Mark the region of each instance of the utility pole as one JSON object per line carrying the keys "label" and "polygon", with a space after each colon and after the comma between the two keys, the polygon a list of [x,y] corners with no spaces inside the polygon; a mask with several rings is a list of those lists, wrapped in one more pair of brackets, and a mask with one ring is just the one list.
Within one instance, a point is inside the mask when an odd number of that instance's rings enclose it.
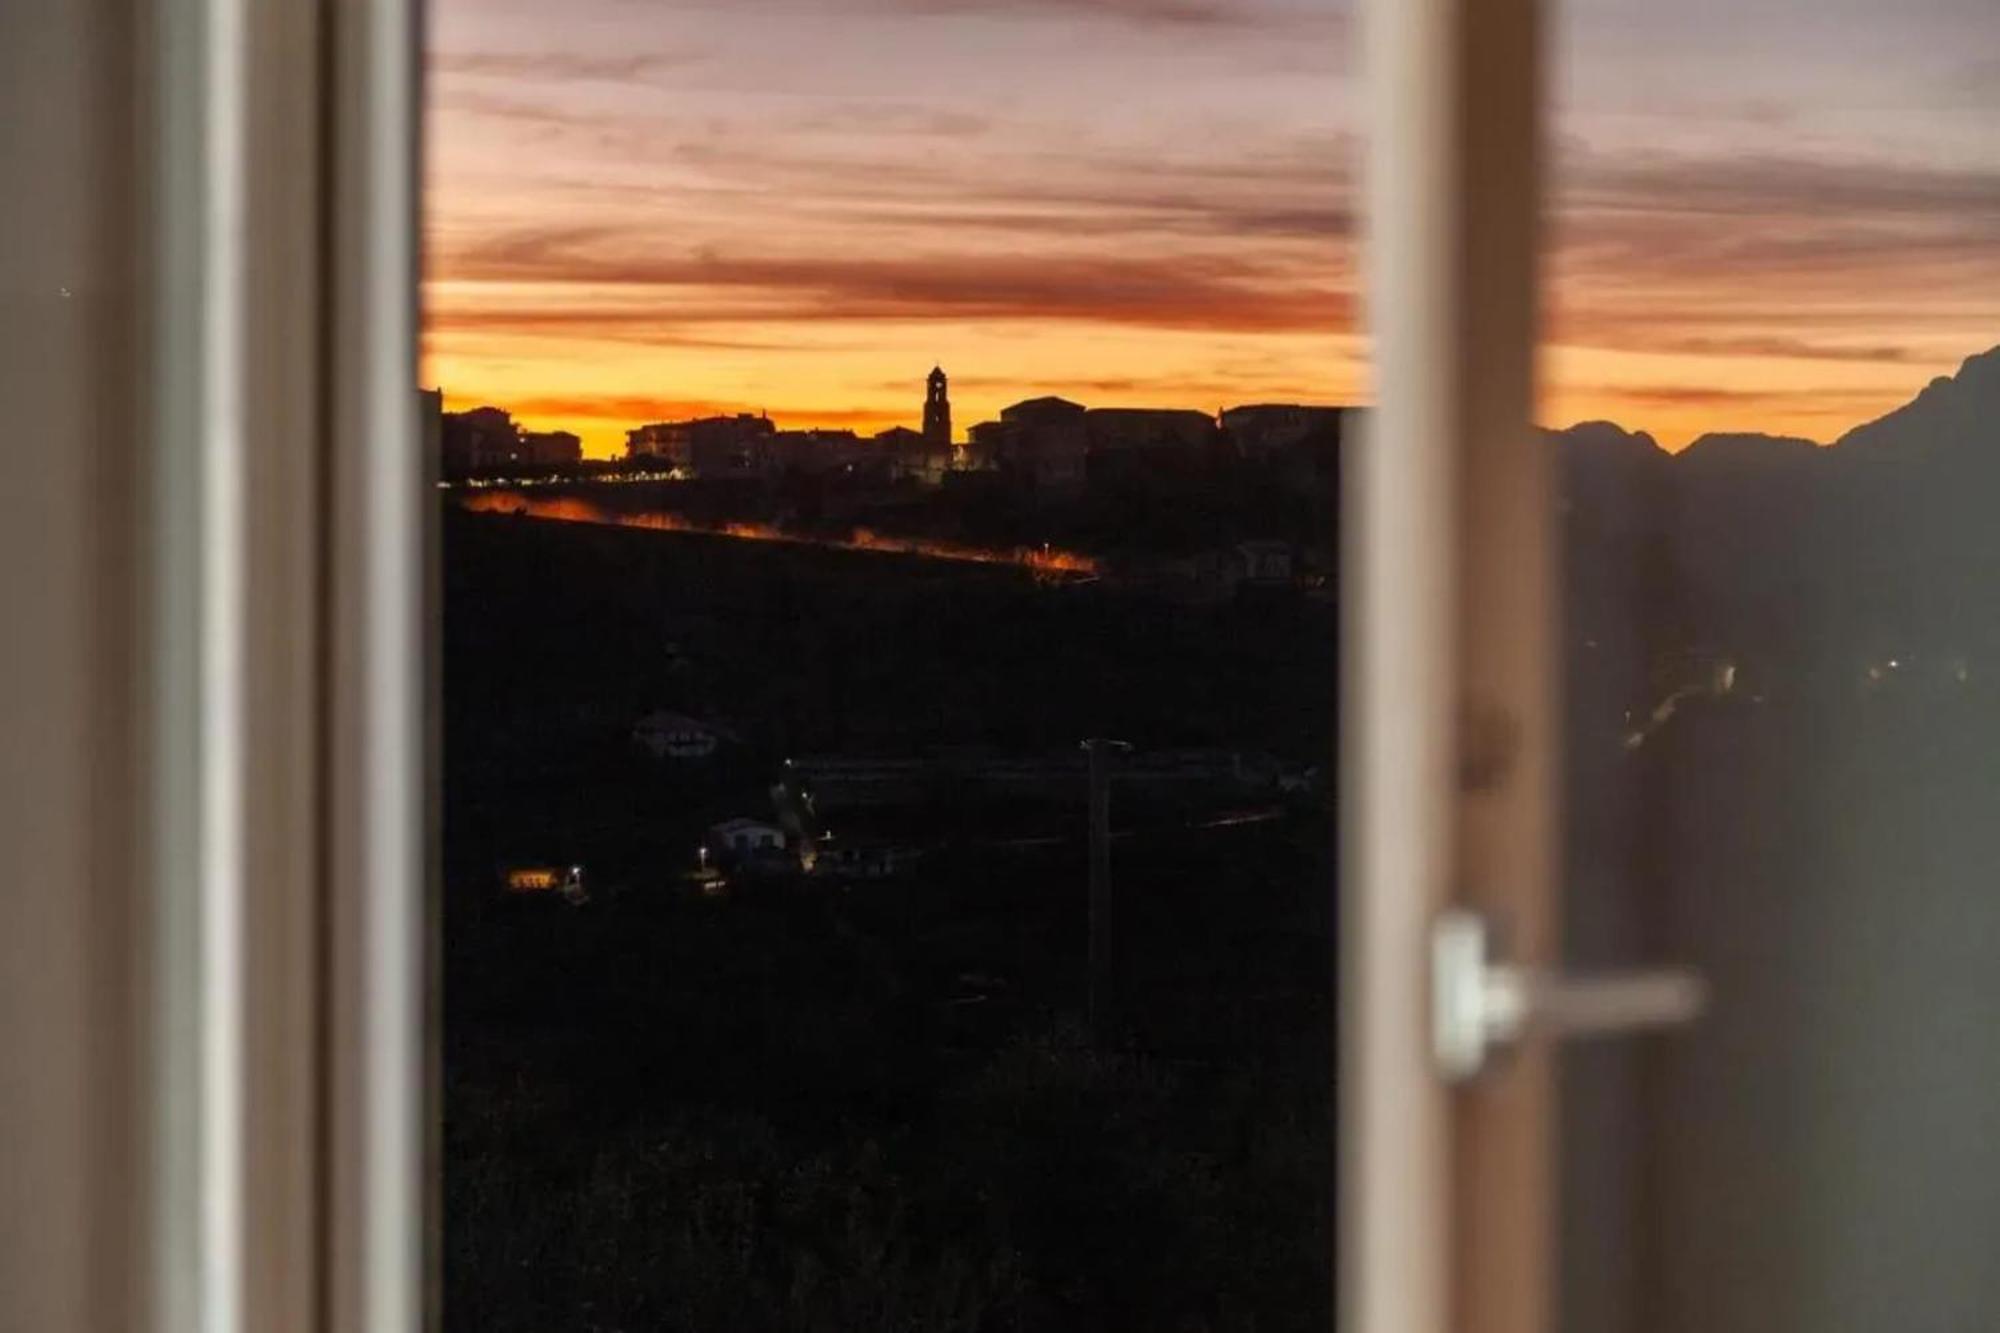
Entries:
{"label": "utility pole", "polygon": [[1130,744],[1095,737],[1082,743],[1088,757],[1089,824],[1088,980],[1088,1020],[1094,1045],[1107,1046],[1115,1019],[1115,986],[1111,865],[1110,788],[1111,753],[1115,751],[1130,752]]}

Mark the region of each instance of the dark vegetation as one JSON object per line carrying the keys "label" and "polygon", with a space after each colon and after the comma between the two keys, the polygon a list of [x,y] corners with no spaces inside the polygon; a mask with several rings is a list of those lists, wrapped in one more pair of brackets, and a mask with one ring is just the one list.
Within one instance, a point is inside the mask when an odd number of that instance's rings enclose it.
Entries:
{"label": "dark vegetation", "polygon": [[[941,800],[913,817],[931,852],[913,879],[843,889],[781,882],[705,899],[682,878],[701,832],[720,818],[768,811],[766,784],[789,753],[1071,752],[1082,737],[1265,750],[1298,764],[1323,763],[1333,749],[1334,629],[1329,605],[1284,595],[1197,608],[1100,585],[1039,584],[1022,571],[702,537],[447,515],[447,1323],[453,1330],[1286,1330],[1330,1325],[1332,829],[1319,800],[1237,829],[1196,829],[1174,812],[1121,809],[1116,857],[1122,1001],[1109,1041],[1082,1032],[1084,856],[1077,803],[1004,811]],[[1793,1094],[1800,1055],[1875,1075],[1876,1064],[1984,1058],[1977,1007],[1929,1017],[1935,1031],[1855,1033],[1848,975],[1817,950],[1827,920],[1877,921],[1876,965],[1919,967],[1973,995],[1991,966],[2000,692],[1992,603],[1999,352],[1827,450],[1753,437],[1715,437],[1670,460],[1649,440],[1600,423],[1555,437],[1565,492],[1566,950],[1584,967],[1681,960],[1708,976],[1732,1040],[1662,1044],[1636,1102],[1647,1135],[1672,1144],[1683,1120],[1747,1127],[1737,1158],[1774,1183],[1719,1220],[1701,1179],[1654,1178],[1659,1199],[1687,1198],[1715,1263],[1741,1265],[1770,1209],[1814,1206],[1812,1144],[1761,1110]],[[683,492],[688,504],[838,536],[860,523],[1001,547],[1053,540],[1115,560],[1255,534],[1330,551],[1328,518],[1242,469],[1163,484],[1128,477],[1064,508],[988,487],[904,507],[823,485]],[[646,763],[625,742],[633,718],[661,706],[727,722],[742,741],[696,772]],[[496,868],[514,859],[588,861],[599,893],[584,909],[499,900]],[[1563,1208],[1572,1275],[1611,1270],[1624,1233],[1577,1176]],[[1948,1147],[1915,1162],[1934,1192],[1979,1188],[1977,1125],[1898,1141]],[[1930,1241],[1886,1210],[1864,1210],[1869,1258]],[[1697,1280],[1633,1297],[1635,1308],[1667,1312],[1713,1285]],[[604,504],[645,508],[659,499],[638,485],[600,488]],[[1913,1065],[1906,1111],[1920,1123],[1928,1074]]]}
{"label": "dark vegetation", "polygon": [[[766,785],[786,754],[977,745],[1008,753],[1069,751],[1093,734],[1154,746],[1227,744],[1321,765],[1333,749],[1334,611],[1294,597],[1193,609],[1089,586],[1039,584],[1022,571],[693,536],[448,513],[446,627],[446,1307],[451,1330],[1323,1330],[1331,1320],[1332,829],[1318,798],[1246,827],[1204,831],[1160,812],[1123,811],[1115,860],[1121,959],[1119,1023],[1101,1043],[1083,1032],[1085,856],[1081,805],[1042,810],[1027,846],[973,814],[922,813],[932,850],[909,879],[846,887],[782,881],[706,898],[683,882],[700,831],[725,816],[769,813]],[[659,706],[728,721],[742,741],[697,770],[662,768],[626,743],[633,718]],[[595,894],[588,906],[501,900],[498,866],[519,859],[588,862]]]}

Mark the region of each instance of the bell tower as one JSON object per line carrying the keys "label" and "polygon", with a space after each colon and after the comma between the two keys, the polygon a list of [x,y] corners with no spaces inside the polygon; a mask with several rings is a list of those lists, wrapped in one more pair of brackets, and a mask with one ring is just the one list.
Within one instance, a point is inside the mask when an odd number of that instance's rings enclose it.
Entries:
{"label": "bell tower", "polygon": [[935,367],[928,377],[922,434],[927,445],[948,447],[952,442],[952,422],[948,391],[948,377],[941,367]]}

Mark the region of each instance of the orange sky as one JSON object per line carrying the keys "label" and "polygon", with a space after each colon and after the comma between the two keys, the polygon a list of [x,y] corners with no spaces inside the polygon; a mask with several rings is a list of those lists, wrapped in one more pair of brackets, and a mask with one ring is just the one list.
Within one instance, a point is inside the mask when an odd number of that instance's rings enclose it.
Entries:
{"label": "orange sky", "polygon": [[[574,0],[556,10],[530,0],[436,0],[432,41],[425,372],[454,409],[491,401],[535,427],[576,429],[593,455],[615,453],[629,425],[714,411],[767,410],[786,425],[915,425],[932,362],[950,370],[959,432],[1016,399],[1051,391],[1095,405],[1217,407],[1246,401],[1365,401],[1366,349],[1354,333],[1353,179],[1357,169],[1349,19],[1331,0]],[[1545,421],[1611,417],[1676,447],[1708,429],[1757,429],[1831,439],[2000,339],[2000,7],[1987,0],[1762,0],[1568,4],[1557,47]]]}

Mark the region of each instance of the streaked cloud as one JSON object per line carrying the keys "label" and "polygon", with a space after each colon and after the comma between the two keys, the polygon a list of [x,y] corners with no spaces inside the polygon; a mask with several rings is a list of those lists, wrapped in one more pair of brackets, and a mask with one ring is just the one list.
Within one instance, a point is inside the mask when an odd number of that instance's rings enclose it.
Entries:
{"label": "streaked cloud", "polygon": [[[767,409],[762,403],[632,395],[605,396],[528,396],[511,401],[510,410],[525,417],[609,420],[630,425],[743,414],[758,415]],[[825,405],[804,407],[795,411],[800,423],[809,422],[832,428],[870,426],[881,413],[848,407]]]}
{"label": "streaked cloud", "polygon": [[1137,0],[882,0],[885,6],[909,14],[955,16],[1001,14],[1012,18],[1025,11],[1042,11],[1073,19],[1105,19],[1125,23],[1179,27],[1230,27],[1257,22],[1267,10],[1247,0]]}
{"label": "streaked cloud", "polygon": [[1907,347],[1875,345],[1850,346],[1783,337],[1756,337],[1676,336],[1671,333],[1642,337],[1643,331],[1634,329],[1634,336],[1623,350],[1679,353],[1699,357],[1748,358],[1907,365],[1923,363],[1925,359]]}
{"label": "streaked cloud", "polygon": [[430,336],[441,339],[463,334],[532,339],[553,337],[626,343],[641,347],[758,352],[792,350],[796,345],[780,339],[724,336],[692,330],[656,307],[635,308],[548,299],[524,303],[461,302],[445,291],[437,294],[425,319]]}
{"label": "streaked cloud", "polygon": [[[1302,281],[1292,269],[1248,259],[1190,255],[1172,259],[974,254],[871,257],[770,257],[705,250],[692,253],[657,252],[641,236],[598,228],[562,227],[514,232],[439,257],[433,274],[442,281],[566,284],[597,289],[631,287],[656,289],[659,324],[669,327],[716,322],[815,320],[830,323],[883,320],[958,321],[967,319],[1095,322],[1160,328],[1259,332],[1338,329],[1352,325],[1351,293],[1329,282]],[[611,323],[633,323],[631,311],[620,311]]]}
{"label": "streaked cloud", "polygon": [[[1977,167],[1762,153],[1752,156],[1651,155],[1635,158],[1574,149],[1557,164],[1554,192],[1563,213],[1574,220],[1565,229],[1573,245],[1618,247],[1638,238],[1674,241],[1669,259],[1687,250],[1764,246],[1763,257],[1782,257],[1787,252],[1774,242],[1794,241],[1801,249],[1847,259],[1909,245],[1986,251],[2000,246],[2000,159]],[[1783,222],[1790,230],[1776,235],[1759,227],[1760,222]]]}
{"label": "streaked cloud", "polygon": [[1351,14],[1353,0],[1316,0],[1309,4],[1285,3],[1280,0],[651,0],[656,8],[686,12],[710,11],[728,4],[731,8],[827,13],[848,17],[870,12],[895,18],[979,19],[1015,22],[1051,19],[1074,23],[1101,23],[1130,27],[1178,29],[1260,29],[1301,24],[1319,26],[1345,22]]}
{"label": "streaked cloud", "polygon": [[[1235,396],[1353,397],[1366,385],[1355,331],[1357,147],[1347,4],[1316,0],[573,0],[557,14],[532,0],[438,0],[427,268],[430,365],[464,393],[604,422],[641,405],[754,403],[795,422],[808,410],[873,422],[909,418],[912,376],[945,358],[975,414],[1047,386],[1100,400],[1210,407]],[[1742,15],[1726,0],[1607,0],[1564,11],[1549,269],[1550,417],[1614,414],[1675,444],[1704,429],[1822,430],[1832,412],[1868,414],[2000,335],[2000,143],[1990,134],[2000,7],[1945,0],[1886,5],[1778,0]]]}
{"label": "streaked cloud", "polygon": [[701,60],[703,53],[695,49],[617,54],[590,54],[557,50],[433,52],[427,56],[426,67],[433,77],[457,77],[513,83],[636,83]]}

